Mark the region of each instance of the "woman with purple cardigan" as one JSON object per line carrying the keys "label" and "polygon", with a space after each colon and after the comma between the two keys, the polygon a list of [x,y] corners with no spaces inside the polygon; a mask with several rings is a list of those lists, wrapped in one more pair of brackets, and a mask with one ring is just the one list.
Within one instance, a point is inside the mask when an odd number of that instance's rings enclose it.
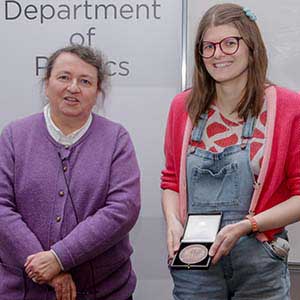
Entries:
{"label": "woman with purple cardigan", "polygon": [[0,140],[0,300],[74,300],[124,300],[131,299],[136,283],[136,278],[131,266],[130,257],[132,250],[128,234],[138,218],[140,206],[139,170],[133,146],[126,130],[120,125],[92,113],[97,97],[101,93],[105,77],[104,65],[101,55],[87,47],[72,46],[57,50],[49,59],[44,80],[46,96],[50,100],[43,112],[11,123],[3,130]]}

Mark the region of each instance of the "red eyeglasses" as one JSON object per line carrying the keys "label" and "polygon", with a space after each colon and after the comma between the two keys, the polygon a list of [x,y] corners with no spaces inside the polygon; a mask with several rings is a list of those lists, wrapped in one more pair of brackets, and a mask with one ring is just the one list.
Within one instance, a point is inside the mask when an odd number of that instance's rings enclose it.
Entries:
{"label": "red eyeglasses", "polygon": [[238,50],[239,48],[240,40],[243,39],[242,37],[230,36],[229,37],[225,37],[225,38],[218,42],[203,41],[200,45],[199,50],[200,55],[204,58],[209,58],[213,57],[216,51],[216,46],[219,45],[220,49],[224,54],[229,55],[235,54]]}

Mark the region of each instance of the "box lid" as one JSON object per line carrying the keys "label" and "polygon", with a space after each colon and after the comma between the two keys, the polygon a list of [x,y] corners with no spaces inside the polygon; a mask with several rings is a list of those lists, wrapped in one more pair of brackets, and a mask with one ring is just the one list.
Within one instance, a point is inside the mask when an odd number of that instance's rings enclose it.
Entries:
{"label": "box lid", "polygon": [[210,242],[214,242],[220,226],[222,214],[220,212],[215,214],[189,214],[186,223],[183,237],[181,242],[190,243],[205,242],[209,243]]}

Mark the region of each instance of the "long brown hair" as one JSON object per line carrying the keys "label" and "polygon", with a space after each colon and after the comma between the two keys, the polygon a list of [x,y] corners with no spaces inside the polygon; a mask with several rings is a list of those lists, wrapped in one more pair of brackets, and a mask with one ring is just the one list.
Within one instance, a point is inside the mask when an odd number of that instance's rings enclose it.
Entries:
{"label": "long brown hair", "polygon": [[243,10],[243,7],[236,4],[227,3],[213,6],[204,15],[199,24],[194,48],[195,66],[193,76],[192,90],[187,100],[187,109],[190,117],[195,125],[200,115],[207,111],[212,101],[216,96],[216,89],[214,80],[207,71],[199,51],[205,32],[209,27],[230,24],[234,25],[241,35],[249,50],[248,78],[243,97],[235,109],[239,116],[245,119],[249,113],[253,116],[258,116],[262,107],[264,94],[265,84],[269,82],[266,77],[268,61],[266,50],[260,31],[255,21],[250,20]]}

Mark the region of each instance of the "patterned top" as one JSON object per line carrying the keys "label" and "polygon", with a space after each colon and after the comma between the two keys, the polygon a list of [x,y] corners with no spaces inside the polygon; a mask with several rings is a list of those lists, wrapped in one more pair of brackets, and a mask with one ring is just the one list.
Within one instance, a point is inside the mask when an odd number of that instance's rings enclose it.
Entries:
{"label": "patterned top", "polygon": [[[241,139],[244,122],[244,120],[238,121],[230,120],[227,116],[225,117],[220,111],[216,104],[212,104],[208,112],[208,118],[205,129],[203,133],[201,142],[196,144],[198,147],[204,150],[216,153],[220,153],[227,147],[241,143],[243,139]],[[263,156],[264,144],[266,132],[266,127],[267,111],[266,100],[264,102],[262,110],[255,124],[253,135],[253,137],[250,142],[250,159],[251,165],[254,175],[258,176],[261,167]],[[195,142],[190,141],[191,144],[195,145]]]}

